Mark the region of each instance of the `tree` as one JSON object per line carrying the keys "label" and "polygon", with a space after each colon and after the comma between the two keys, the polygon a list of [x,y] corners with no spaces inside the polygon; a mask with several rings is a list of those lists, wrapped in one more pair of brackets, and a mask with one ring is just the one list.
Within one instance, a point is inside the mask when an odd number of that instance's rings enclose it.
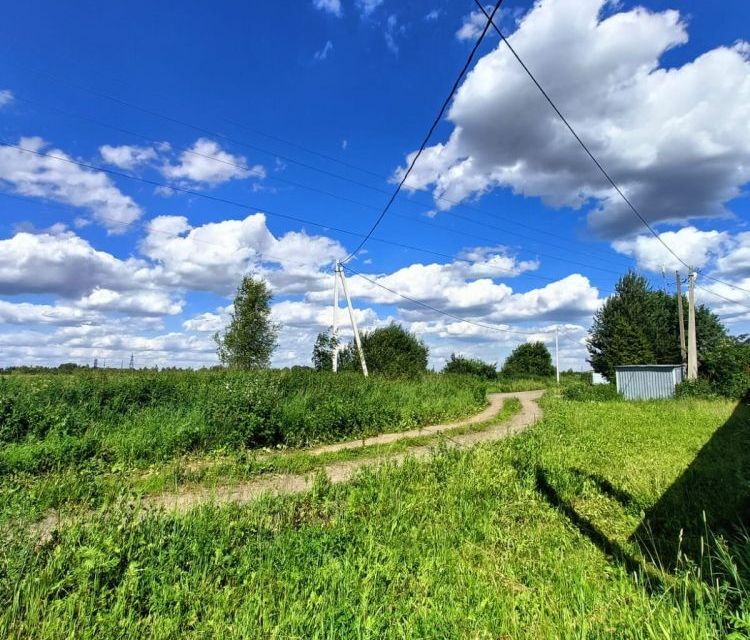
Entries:
{"label": "tree", "polygon": [[220,361],[226,366],[239,369],[248,369],[267,368],[270,363],[270,357],[275,347],[279,327],[270,320],[270,303],[272,296],[268,287],[264,281],[246,274],[238,288],[234,301],[234,309],[230,317],[230,322],[222,334],[218,331],[214,336]]}
{"label": "tree", "polygon": [[709,382],[714,393],[729,397],[736,398],[743,397],[750,386],[750,345],[742,338],[727,337],[715,344],[711,350],[704,354],[699,371]]}
{"label": "tree", "polygon": [[338,344],[338,338],[332,335],[330,330],[318,334],[313,350],[312,357],[313,368],[318,371],[332,371],[332,362],[334,350]]}
{"label": "tree", "polygon": [[470,359],[459,355],[451,354],[450,358],[446,363],[443,369],[443,373],[464,374],[474,375],[484,379],[494,379],[497,375],[495,364],[490,364],[478,359]]}
{"label": "tree", "polygon": [[[376,329],[362,334],[361,339],[369,373],[391,376],[406,376],[417,375],[426,371],[427,367],[429,348],[413,334],[407,331],[400,325],[392,323],[386,327]],[[355,342],[351,342],[340,353],[340,369],[345,370],[359,370],[360,364]]]}
{"label": "tree", "polygon": [[[676,296],[652,290],[644,277],[631,272],[620,278],[615,288],[615,294],[609,298],[595,314],[587,344],[592,368],[610,380],[614,379],[616,366],[631,364],[671,364],[680,363],[681,357],[679,344],[678,301]],[[696,309],[696,329],[699,363],[710,360],[713,353],[727,337],[726,331],[717,316],[701,304]],[[684,314],[687,318],[687,302],[683,299]]]}
{"label": "tree", "polygon": [[555,370],[552,364],[551,354],[543,342],[530,342],[517,346],[504,362],[501,372],[502,375],[515,377],[528,376],[533,376],[548,377],[555,374]]}

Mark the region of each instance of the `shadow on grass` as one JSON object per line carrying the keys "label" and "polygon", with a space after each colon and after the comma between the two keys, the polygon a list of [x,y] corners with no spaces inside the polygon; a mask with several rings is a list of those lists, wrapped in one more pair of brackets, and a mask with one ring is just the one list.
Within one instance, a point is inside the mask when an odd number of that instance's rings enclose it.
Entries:
{"label": "shadow on grass", "polygon": [[[644,518],[632,537],[650,557],[658,559],[667,570],[674,569],[678,556],[678,551],[697,562],[701,557],[701,538],[705,540],[708,532],[713,536],[720,536],[730,541],[737,537],[740,528],[750,528],[750,406],[740,402],[731,416],[702,448],[688,467],[645,514]],[[742,579],[750,580],[747,572]]]}
{"label": "shadow on grass", "polygon": [[593,484],[604,494],[614,499],[626,508],[631,508],[634,503],[633,497],[625,491],[617,487],[604,477],[597,474],[592,474],[579,469],[571,469],[571,473],[581,479],[589,481]]}
{"label": "shadow on grass", "polygon": [[635,573],[647,579],[646,583],[650,589],[662,586],[661,580],[649,571],[644,564],[632,556],[618,543],[609,538],[591,521],[576,510],[569,501],[563,499],[550,482],[548,474],[543,468],[537,467],[535,477],[537,491],[545,498],[548,503],[568,518],[574,527],[612,560],[620,564],[631,574]]}
{"label": "shadow on grass", "polygon": [[[731,541],[739,538],[738,531],[750,529],[750,407],[740,402],[730,417],[701,449],[687,468],[648,510],[630,540],[638,545],[644,557],[652,561],[658,569],[673,571],[677,566],[679,553],[698,563],[702,558],[702,540],[706,541],[707,533]],[[593,483],[600,492],[617,501],[628,511],[636,508],[634,498],[605,478],[577,469],[569,469],[561,475],[536,467],[536,488],[549,504],[567,517],[571,524],[611,559],[620,564],[629,572],[645,573],[651,588],[659,586],[659,578],[640,560],[634,557],[616,541],[610,539],[592,522],[584,516],[553,486],[555,477],[565,483],[564,475]],[[747,544],[729,544],[729,553],[742,581],[750,581],[750,563],[744,555],[748,554]]]}

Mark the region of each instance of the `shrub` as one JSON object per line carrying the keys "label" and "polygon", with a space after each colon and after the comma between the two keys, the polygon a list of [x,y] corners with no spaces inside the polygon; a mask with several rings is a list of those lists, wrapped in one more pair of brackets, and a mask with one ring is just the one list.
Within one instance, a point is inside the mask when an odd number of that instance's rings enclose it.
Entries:
{"label": "shrub", "polygon": [[490,364],[478,359],[470,359],[459,355],[451,354],[450,358],[446,363],[443,369],[443,373],[474,375],[487,380],[492,380],[496,378],[497,374],[496,368],[494,364]]}
{"label": "shrub", "polygon": [[552,364],[552,358],[546,346],[541,342],[533,342],[520,345],[509,355],[502,367],[501,374],[510,377],[526,377],[531,376],[546,377],[555,375],[555,370]]}
{"label": "shrub", "polygon": [[686,380],[677,385],[675,394],[677,398],[686,398],[690,397],[705,398],[712,398],[717,396],[710,382],[705,377],[692,380]]}
{"label": "shrub", "polygon": [[[423,374],[427,369],[429,349],[416,335],[407,331],[400,325],[391,322],[389,326],[366,332],[361,336],[362,347],[365,354],[367,366],[370,373],[391,376],[413,376]],[[341,362],[340,366],[341,370],[354,371],[359,370],[360,366],[359,357],[355,343],[350,343],[341,353]]]}
{"label": "shrub", "polygon": [[618,393],[614,384],[608,384],[592,385],[576,382],[564,387],[562,391],[562,396],[568,400],[589,402],[594,401],[599,402],[617,400],[621,400],[622,396]]}

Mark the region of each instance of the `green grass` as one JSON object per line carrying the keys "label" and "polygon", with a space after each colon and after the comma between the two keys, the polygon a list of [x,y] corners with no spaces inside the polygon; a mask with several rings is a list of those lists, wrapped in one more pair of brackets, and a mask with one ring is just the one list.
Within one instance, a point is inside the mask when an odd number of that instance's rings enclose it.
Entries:
{"label": "green grass", "polygon": [[212,372],[133,372],[109,373],[94,371],[71,375],[27,376],[0,376],[0,476],[21,472],[38,474],[70,467],[140,465],[166,461],[190,452],[263,447],[299,447],[369,436],[388,431],[400,431],[473,414],[486,405],[484,383],[469,377],[429,374],[404,381],[350,374],[329,374],[306,371]]}
{"label": "green grass", "polygon": [[[545,420],[516,438],[464,451],[442,449],[431,460],[365,470],[351,484],[331,486],[321,478],[307,495],[266,499],[244,506],[203,507],[184,515],[152,514],[143,519],[126,505],[112,506],[94,520],[67,527],[42,546],[20,526],[8,531],[0,556],[0,636],[11,638],[187,638],[741,638],[750,633],[750,605],[747,592],[750,542],[731,528],[748,498],[750,439],[747,410],[719,400],[642,403],[573,401],[551,396],[544,398]],[[678,539],[682,527],[684,556],[649,563],[649,550]],[[701,533],[694,516],[703,509],[715,537],[704,539],[703,556],[695,555]],[[659,523],[650,540],[641,538],[645,518]]]}
{"label": "green grass", "polygon": [[518,392],[543,389],[550,389],[556,386],[555,378],[534,377],[526,378],[505,378],[498,376],[498,378],[487,382],[488,392],[493,393]]}
{"label": "green grass", "polygon": [[108,468],[96,463],[80,469],[69,468],[40,475],[17,473],[0,483],[0,502],[5,506],[0,512],[0,524],[11,523],[15,526],[26,526],[41,519],[51,511],[67,514],[83,513],[115,504],[127,498],[135,500],[143,496],[196,488],[210,488],[247,481],[269,474],[302,474],[315,471],[329,464],[372,457],[382,457],[407,452],[410,448],[437,444],[456,435],[483,431],[493,425],[504,422],[520,411],[521,405],[517,399],[508,399],[492,420],[447,430],[438,434],[406,437],[392,443],[366,446],[342,451],[313,454],[305,450],[261,451],[244,449],[186,456],[142,468],[117,465]]}

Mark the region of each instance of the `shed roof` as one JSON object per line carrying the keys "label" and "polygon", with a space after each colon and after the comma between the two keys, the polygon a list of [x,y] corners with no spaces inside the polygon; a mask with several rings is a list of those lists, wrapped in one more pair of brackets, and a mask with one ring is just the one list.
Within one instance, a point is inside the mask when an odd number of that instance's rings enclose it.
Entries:
{"label": "shed roof", "polygon": [[684,365],[678,364],[643,364],[641,365],[619,365],[614,368],[617,370],[623,370],[656,369],[670,369],[679,368]]}

